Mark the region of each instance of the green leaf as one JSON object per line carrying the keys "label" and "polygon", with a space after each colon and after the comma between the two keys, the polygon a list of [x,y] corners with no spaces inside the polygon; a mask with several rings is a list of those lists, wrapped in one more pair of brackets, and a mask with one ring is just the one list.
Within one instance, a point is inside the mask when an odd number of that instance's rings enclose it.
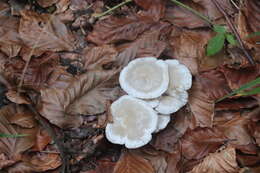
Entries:
{"label": "green leaf", "polygon": [[15,138],[28,136],[28,134],[0,134],[0,137],[11,138]]}
{"label": "green leaf", "polygon": [[235,38],[233,34],[225,34],[227,40],[229,44],[234,45],[238,44],[237,43],[237,40]]}
{"label": "green leaf", "polygon": [[259,87],[252,89],[253,90],[237,93],[242,96],[246,96],[258,94],[260,93],[260,87]]}
{"label": "green leaf", "polygon": [[214,24],[213,29],[215,32],[225,34],[226,32],[226,30],[224,26],[219,25],[215,25]]}
{"label": "green leaf", "polygon": [[216,102],[219,102],[229,97],[242,92],[244,90],[250,88],[259,84],[260,84],[260,77],[259,77],[254,80],[247,83],[243,85],[239,88],[235,90],[223,97],[217,100]]}
{"label": "green leaf", "polygon": [[209,40],[206,51],[207,52],[207,56],[210,56],[214,55],[222,50],[223,46],[224,46],[225,36],[224,34],[218,33],[217,35]]}

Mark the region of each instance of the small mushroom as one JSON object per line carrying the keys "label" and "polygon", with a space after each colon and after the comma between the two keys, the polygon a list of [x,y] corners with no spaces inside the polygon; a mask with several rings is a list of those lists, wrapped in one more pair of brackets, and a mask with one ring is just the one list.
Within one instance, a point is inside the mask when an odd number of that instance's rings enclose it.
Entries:
{"label": "small mushroom", "polygon": [[170,115],[169,114],[165,115],[163,114],[159,114],[158,117],[157,129],[155,130],[155,134],[156,133],[166,128],[166,127],[170,121]]}
{"label": "small mushroom", "polygon": [[159,101],[157,97],[156,99],[147,99],[143,100],[151,107],[154,108],[158,106],[159,105]]}
{"label": "small mushroom", "polygon": [[139,58],[132,61],[121,71],[119,79],[120,84],[123,90],[129,94],[135,97],[145,99],[149,99],[156,98],[162,95],[167,89],[169,84],[169,80],[168,65],[162,60],[157,60],[156,58],[152,57],[147,57],[145,58]]}
{"label": "small mushroom", "polygon": [[128,148],[137,148],[147,144],[151,140],[152,136],[151,134],[155,131],[157,126],[158,116],[156,112],[144,101],[133,97],[128,95],[126,95],[119,98],[119,99],[112,103],[111,108],[111,112],[113,119],[113,123],[108,123],[105,130],[107,139],[111,142],[117,144],[124,144]]}
{"label": "small mushroom", "polygon": [[162,114],[169,114],[173,113],[177,111],[187,103],[188,99],[188,93],[186,91],[182,91],[180,92],[175,90],[171,92],[171,96],[169,95],[161,96],[159,99],[159,105],[154,109],[158,112]]}
{"label": "small mushroom", "polygon": [[192,84],[192,76],[188,68],[184,65],[179,63],[179,61],[175,60],[167,60],[165,61],[168,65],[169,73],[169,86],[166,92],[166,94],[171,95],[173,95],[175,90],[180,91],[184,91],[190,89]]}

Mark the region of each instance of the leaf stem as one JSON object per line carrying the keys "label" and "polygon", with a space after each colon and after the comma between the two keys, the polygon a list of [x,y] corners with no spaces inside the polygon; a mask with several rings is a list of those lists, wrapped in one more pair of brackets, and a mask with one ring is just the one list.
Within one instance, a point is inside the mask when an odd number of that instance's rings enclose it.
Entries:
{"label": "leaf stem", "polygon": [[177,0],[169,0],[171,1],[177,5],[188,10],[189,11],[193,13],[199,17],[204,20],[211,25],[213,25],[212,21],[210,19],[199,12],[186,5],[182,3]]}
{"label": "leaf stem", "polygon": [[100,14],[94,14],[94,17],[99,18],[106,15],[111,12],[117,9],[118,8],[119,8],[124,5],[130,2],[132,2],[132,0],[127,0],[115,6]]}

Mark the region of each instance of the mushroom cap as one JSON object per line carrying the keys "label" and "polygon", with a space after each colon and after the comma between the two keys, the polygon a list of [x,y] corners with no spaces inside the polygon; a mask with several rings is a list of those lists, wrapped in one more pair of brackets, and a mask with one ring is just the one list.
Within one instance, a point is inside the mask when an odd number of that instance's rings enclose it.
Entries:
{"label": "mushroom cap", "polygon": [[151,107],[154,108],[158,106],[159,105],[159,101],[157,97],[156,99],[147,99],[143,100]]}
{"label": "mushroom cap", "polygon": [[157,60],[156,58],[152,57],[147,57],[143,58],[139,58],[132,61],[121,71],[119,79],[120,84],[123,90],[128,93],[128,94],[138,98],[146,99],[150,99],[158,97],[162,95],[167,89],[169,84],[169,80],[168,65],[162,60]]}
{"label": "mushroom cap", "polygon": [[187,91],[183,91],[179,92],[180,91],[175,91],[171,93],[172,95],[161,96],[159,100],[159,105],[154,109],[158,112],[162,114],[170,114],[176,112],[187,103],[188,99],[188,95]]}
{"label": "mushroom cap", "polygon": [[124,144],[128,148],[137,148],[142,146],[148,143],[152,138],[151,134],[155,131],[157,126],[158,116],[156,112],[144,101],[133,97],[128,95],[126,95],[121,97],[117,100],[111,104],[111,112],[113,119],[113,123],[108,123],[105,130],[106,136],[109,141],[116,144]]}
{"label": "mushroom cap", "polygon": [[167,115],[163,114],[158,114],[158,118],[157,129],[155,130],[155,134],[156,133],[166,128],[166,127],[170,121],[170,116],[168,113]]}
{"label": "mushroom cap", "polygon": [[192,76],[189,70],[185,65],[181,64],[180,64],[178,60],[168,60],[164,61],[168,64],[169,78],[169,86],[166,92],[166,94],[172,95],[172,92],[174,92],[174,90],[180,91],[184,91],[190,89],[192,84]]}

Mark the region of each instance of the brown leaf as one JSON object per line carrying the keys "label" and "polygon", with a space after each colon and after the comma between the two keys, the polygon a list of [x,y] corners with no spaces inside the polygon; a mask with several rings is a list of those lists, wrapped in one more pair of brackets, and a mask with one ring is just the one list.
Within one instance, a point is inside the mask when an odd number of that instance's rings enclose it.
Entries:
{"label": "brown leaf", "polygon": [[[166,8],[165,13],[165,19],[175,25],[181,27],[186,27],[191,29],[201,27],[207,27],[208,25],[205,21],[194,14],[188,10],[181,7],[172,3],[169,3]],[[182,2],[195,10],[201,13],[202,13],[204,9],[198,4],[191,1],[183,0]]]}
{"label": "brown leaf", "polygon": [[148,11],[142,12],[144,13],[140,15],[143,15],[154,17],[153,18],[154,21],[160,21],[158,20],[164,16],[166,0],[134,0],[136,4],[140,6],[146,10]]}
{"label": "brown leaf", "polygon": [[107,18],[99,21],[95,24],[92,32],[87,36],[87,40],[99,45],[118,42],[119,41],[131,40],[135,40],[139,34],[143,33],[144,31],[148,29],[153,25],[155,24],[155,22],[149,18],[145,17],[131,16],[132,17],[123,18],[119,18],[112,16],[111,16]]}
{"label": "brown leaf", "polygon": [[22,112],[17,113],[9,118],[9,121],[13,124],[15,124],[21,127],[26,128],[32,128],[37,126],[36,120],[34,119],[34,115],[30,112],[25,110]]}
{"label": "brown leaf", "polygon": [[59,1],[60,0],[37,0],[37,2],[41,7],[45,8],[53,5]]}
{"label": "brown leaf", "polygon": [[229,87],[233,90],[237,89],[242,85],[247,83],[252,80],[256,79],[260,74],[260,66],[258,63],[258,65],[245,68],[237,69],[235,69],[229,68],[225,66],[219,69],[223,72],[223,73],[228,83]]}
{"label": "brown leaf", "polygon": [[0,14],[0,24],[1,22],[0,29],[0,50],[10,57],[14,57],[17,56],[21,48],[22,44],[22,42],[18,33],[19,20],[16,18],[9,16],[1,16]]}
{"label": "brown leaf", "polygon": [[231,99],[227,100],[227,99],[217,103],[215,107],[216,112],[217,111],[232,110],[237,110],[247,108],[252,108],[257,106],[258,104],[258,102],[254,99],[250,97],[247,98]]}
{"label": "brown leaf", "polygon": [[[59,71],[59,68],[57,68],[58,60],[59,56],[56,54],[48,52],[46,52],[46,53],[36,59],[36,58],[31,60],[29,65],[24,76],[23,85],[24,86],[28,88],[38,89],[45,88],[48,86],[48,81],[52,79],[52,73],[55,71]],[[22,73],[24,68],[25,68],[25,62],[19,58],[13,58],[12,60],[5,64],[5,75],[10,81],[14,83],[14,82],[18,85],[22,77]]]}
{"label": "brown leaf", "polygon": [[239,115],[235,117],[228,121],[218,125],[218,127],[224,134],[227,138],[231,140],[230,143],[238,145],[247,145],[254,142],[253,141],[253,140],[250,134],[249,135],[249,130],[247,126],[248,126],[249,122],[249,118],[245,116],[241,116]]}
{"label": "brown leaf", "polygon": [[86,171],[86,172],[85,171],[81,173],[84,173],[112,173],[114,169],[115,163],[110,161],[104,160],[99,160],[98,163],[98,165],[95,169],[95,170]]}
{"label": "brown leaf", "polygon": [[41,90],[41,100],[42,104],[40,108],[39,107],[39,112],[52,123],[58,126],[63,128],[68,127],[79,127],[82,122],[82,118],[76,115],[83,114],[98,114],[103,113],[106,109],[106,102],[110,100],[115,100],[119,95],[119,87],[116,87],[118,81],[112,78],[117,74],[113,71],[90,71],[86,73],[73,80],[67,88],[63,89],[58,89],[54,88]]}
{"label": "brown leaf", "polygon": [[117,54],[118,54],[116,50],[113,46],[105,45],[103,46],[98,47],[94,47],[88,48],[83,50],[83,57],[84,69],[87,70],[102,70],[108,65],[112,65],[110,64],[116,61]]}
{"label": "brown leaf", "polygon": [[[32,11],[22,11],[21,13],[22,17],[20,21],[19,30],[20,37],[27,46],[32,49],[37,49],[47,51],[65,51],[65,50],[69,51],[74,50],[75,46],[74,45],[74,39],[73,37],[67,28],[66,25],[61,22],[59,18],[53,15],[45,14],[38,14]],[[37,35],[37,38],[34,37]]]}
{"label": "brown leaf", "polygon": [[174,152],[168,155],[167,160],[167,165],[168,163],[167,169],[165,173],[179,173],[180,171],[179,165],[178,164],[180,163],[181,159],[181,153],[179,147],[180,146],[176,147],[175,148]]}
{"label": "brown leaf", "polygon": [[11,124],[10,119],[15,115],[20,112],[19,107],[15,107],[15,105],[4,106],[0,111],[0,133],[3,134],[11,134],[15,135],[16,134],[28,134],[29,136],[17,138],[0,138],[0,153],[4,153],[10,160],[12,160],[16,161],[21,159],[20,154],[33,146],[35,141],[35,136],[37,129],[37,128],[26,129],[24,128],[20,128],[16,126]]}
{"label": "brown leaf", "polygon": [[203,86],[202,81],[201,83],[199,79],[194,79],[193,82],[191,90],[189,92],[189,99],[188,103],[190,107],[192,114],[193,128],[196,127],[212,127],[213,123],[214,113],[214,100],[210,99],[208,95],[205,91],[205,90],[207,86]]}
{"label": "brown leaf", "polygon": [[239,169],[239,168],[236,161],[236,155],[235,148],[229,147],[209,155],[199,164],[194,167],[189,173],[217,173],[215,172],[224,173],[237,173]]}
{"label": "brown leaf", "polygon": [[227,57],[226,57],[221,54],[217,54],[216,56],[210,57],[206,56],[205,50],[206,44],[207,44],[209,39],[213,36],[211,32],[201,31],[189,31],[178,29],[180,28],[173,27],[172,34],[171,32],[171,36],[169,39],[172,50],[170,56],[179,60],[180,62],[188,67],[193,75],[196,74],[201,71],[210,70],[215,68],[219,65],[223,64]]}
{"label": "brown leaf", "polygon": [[252,32],[256,32],[260,31],[260,16],[259,12],[260,8],[260,4],[259,1],[255,0],[249,0],[245,1],[245,8],[243,9],[245,12],[245,14],[247,18],[247,22],[248,26]]}
{"label": "brown leaf", "polygon": [[32,149],[32,150],[41,151],[50,143],[51,143],[52,139],[47,132],[47,131],[41,128],[39,128],[37,133],[36,136],[36,140],[35,144]]}
{"label": "brown leaf", "polygon": [[120,158],[116,165],[114,170],[113,173],[155,173],[154,169],[150,163],[148,161],[141,157],[135,154],[130,152],[125,152],[127,153],[123,153]]}
{"label": "brown leaf", "polygon": [[9,90],[6,94],[6,97],[12,102],[18,104],[30,104],[30,100],[24,95],[22,93],[18,93],[18,92],[13,90]]}
{"label": "brown leaf", "polygon": [[186,109],[181,109],[181,110],[174,114],[174,117],[168,125],[165,130],[164,130],[160,132],[155,136],[153,138],[151,145],[158,150],[162,150],[171,153],[175,152],[175,148],[176,144],[179,140],[184,134],[189,126],[190,122],[187,115],[188,115],[188,112],[184,110]]}
{"label": "brown leaf", "polygon": [[190,160],[195,159],[197,160],[203,158],[211,152],[215,152],[215,150],[221,146],[226,139],[221,131],[215,128],[198,128],[196,129],[187,131],[181,140],[182,155],[186,158]]}

